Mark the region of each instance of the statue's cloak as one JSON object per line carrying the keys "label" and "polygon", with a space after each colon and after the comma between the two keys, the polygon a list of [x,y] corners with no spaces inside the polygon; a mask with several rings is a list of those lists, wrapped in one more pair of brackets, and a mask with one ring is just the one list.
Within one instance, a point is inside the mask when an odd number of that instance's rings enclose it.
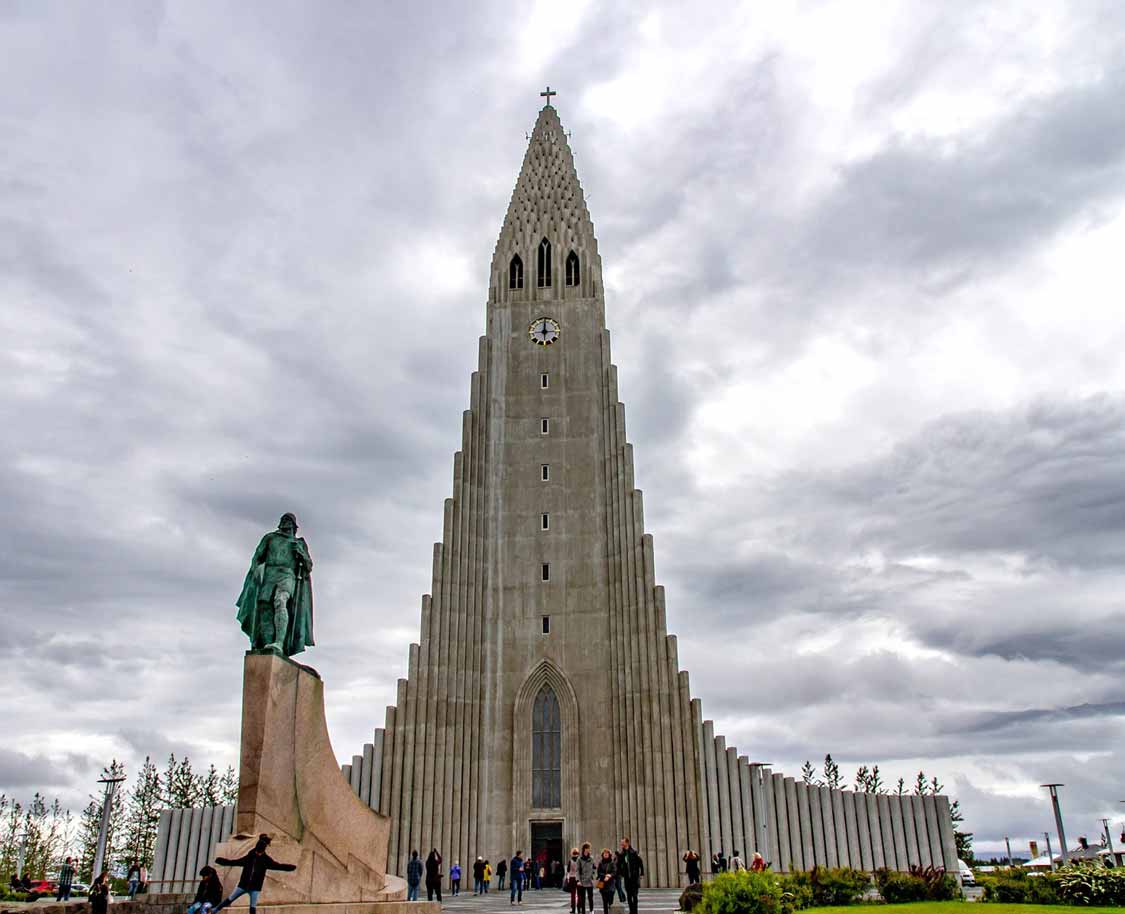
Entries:
{"label": "statue's cloak", "polygon": [[[258,559],[264,552],[260,545],[252,561],[240,595],[235,603],[238,609],[237,617],[242,629],[250,640],[253,648],[259,648],[268,643],[260,628],[264,617],[269,614],[268,619],[272,624],[272,586],[269,593],[263,592],[263,582],[265,575],[265,563]],[[315,644],[313,637],[313,604],[310,572],[305,572],[297,579],[295,591],[290,600],[288,626],[283,648],[285,656],[292,656]],[[300,542],[305,545],[304,538],[299,538]]]}

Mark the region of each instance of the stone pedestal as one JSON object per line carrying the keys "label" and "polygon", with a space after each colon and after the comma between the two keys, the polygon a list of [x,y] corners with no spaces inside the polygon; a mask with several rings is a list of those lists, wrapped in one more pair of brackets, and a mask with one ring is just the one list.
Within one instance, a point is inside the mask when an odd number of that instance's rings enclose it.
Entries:
{"label": "stone pedestal", "polygon": [[[239,793],[234,835],[216,848],[216,855],[234,859],[250,851],[261,832],[272,838],[268,854],[279,862],[296,864],[295,872],[270,871],[263,890],[261,906],[286,909],[278,914],[296,914],[297,908],[344,914],[373,914],[377,911],[393,912],[407,896],[404,880],[386,874],[389,820],[362,802],[344,779],[329,740],[324,711],[323,683],[315,671],[289,660],[265,654],[249,654],[245,657]],[[223,868],[219,873],[228,894],[236,886],[241,870]],[[424,914],[416,902],[410,910]]]}

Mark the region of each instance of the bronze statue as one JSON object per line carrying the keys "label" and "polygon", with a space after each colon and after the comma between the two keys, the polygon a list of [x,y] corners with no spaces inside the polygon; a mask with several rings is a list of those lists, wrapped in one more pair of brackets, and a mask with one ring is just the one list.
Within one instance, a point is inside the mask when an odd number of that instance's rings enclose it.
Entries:
{"label": "bronze statue", "polygon": [[287,512],[280,519],[278,530],[265,534],[255,551],[240,595],[236,603],[238,610],[237,618],[251,642],[251,650],[274,653],[287,658],[313,645],[313,606],[310,574],[312,563],[305,540],[296,536],[297,524],[295,515]]}

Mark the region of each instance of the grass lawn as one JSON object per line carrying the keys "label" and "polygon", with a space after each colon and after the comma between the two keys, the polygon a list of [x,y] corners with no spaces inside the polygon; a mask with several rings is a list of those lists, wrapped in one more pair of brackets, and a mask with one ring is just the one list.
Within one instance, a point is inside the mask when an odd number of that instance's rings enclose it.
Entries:
{"label": "grass lawn", "polygon": [[963,901],[921,902],[905,904],[866,906],[819,907],[810,909],[810,914],[859,914],[865,912],[884,914],[947,914],[968,914],[969,910],[984,914],[1123,914],[1124,908],[1102,907],[1085,907],[1061,905],[1017,904],[985,903],[977,902],[969,904]]}

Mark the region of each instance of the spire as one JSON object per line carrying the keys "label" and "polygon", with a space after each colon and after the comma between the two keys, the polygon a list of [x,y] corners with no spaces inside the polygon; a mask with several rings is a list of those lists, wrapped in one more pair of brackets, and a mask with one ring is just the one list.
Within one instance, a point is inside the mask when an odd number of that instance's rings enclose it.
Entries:
{"label": "spire", "polygon": [[597,253],[597,243],[581,185],[576,172],[573,155],[556,110],[549,102],[539,112],[494,253],[492,277],[507,277],[508,265],[513,255],[518,253],[525,265],[532,263],[541,238],[547,238],[556,252],[575,251],[583,262],[590,265],[592,277],[600,282],[600,263]]}

